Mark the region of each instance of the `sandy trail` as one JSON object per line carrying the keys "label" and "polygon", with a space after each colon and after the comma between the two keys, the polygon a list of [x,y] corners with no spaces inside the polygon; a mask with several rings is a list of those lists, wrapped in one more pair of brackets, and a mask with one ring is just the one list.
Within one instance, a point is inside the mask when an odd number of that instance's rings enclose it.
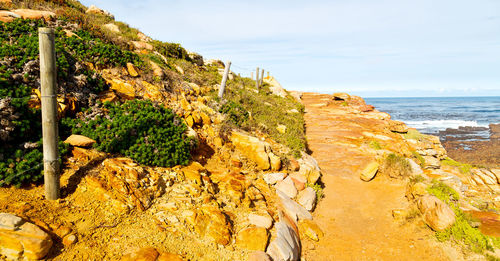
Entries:
{"label": "sandy trail", "polygon": [[404,197],[406,187],[404,182],[381,177],[376,178],[370,182],[364,182],[359,179],[359,168],[365,164],[370,158],[361,151],[345,142],[339,142],[338,137],[349,135],[354,136],[359,135],[360,128],[353,124],[353,120],[347,120],[333,114],[331,106],[320,106],[331,96],[306,93],[302,97],[306,110],[305,119],[308,144],[313,156],[317,159],[323,173],[322,180],[325,186],[324,191],[325,196],[318,205],[314,213],[314,219],[325,232],[325,237],[314,245],[309,241],[303,241],[304,255],[308,261],[313,260],[449,260],[448,256],[432,236],[429,230],[409,224],[403,226],[394,220],[391,214],[392,209],[405,207],[408,203]]}

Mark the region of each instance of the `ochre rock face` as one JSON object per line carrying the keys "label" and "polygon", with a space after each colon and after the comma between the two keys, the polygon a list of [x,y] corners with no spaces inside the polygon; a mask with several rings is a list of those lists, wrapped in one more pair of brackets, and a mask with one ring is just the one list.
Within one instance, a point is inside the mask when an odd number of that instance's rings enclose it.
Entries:
{"label": "ochre rock face", "polygon": [[213,240],[216,244],[226,245],[230,243],[231,235],[230,231],[231,227],[227,221],[226,217],[217,207],[213,206],[203,206],[197,211],[195,220],[194,227],[195,232],[201,236],[207,237]]}
{"label": "ochre rock face", "polygon": [[266,151],[266,143],[259,140],[258,138],[247,135],[243,133],[234,131],[230,137],[231,141],[239,151],[243,153],[247,157],[257,163],[257,165],[260,169],[265,170],[269,169],[271,167],[269,157]]}
{"label": "ochre rock face", "polygon": [[17,10],[12,10],[13,13],[15,13],[20,16],[24,19],[41,19],[50,20],[56,16],[55,12],[37,10],[27,9],[15,9]]}
{"label": "ochre rock face", "polygon": [[446,204],[442,201],[436,197],[431,195],[427,195],[422,197],[421,197],[418,203],[418,206],[423,215],[424,220],[433,230],[437,231],[441,231],[453,225],[455,221],[455,215],[452,209]]}
{"label": "ochre rock face", "polygon": [[269,235],[266,229],[262,227],[249,227],[239,231],[236,237],[236,246],[243,249],[265,251],[269,237]]}
{"label": "ochre rock face", "polygon": [[5,256],[13,260],[24,258],[32,260],[42,259],[49,251],[53,243],[49,235],[37,226],[22,219],[14,215],[6,213],[0,213],[0,254]]}

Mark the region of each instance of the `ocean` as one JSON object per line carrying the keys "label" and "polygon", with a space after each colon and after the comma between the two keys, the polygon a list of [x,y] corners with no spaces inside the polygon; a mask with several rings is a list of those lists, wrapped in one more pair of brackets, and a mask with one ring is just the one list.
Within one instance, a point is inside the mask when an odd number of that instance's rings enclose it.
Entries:
{"label": "ocean", "polygon": [[437,97],[427,98],[412,97],[410,98],[365,98],[366,103],[374,106],[380,111],[389,113],[393,119],[405,122],[410,127],[415,128],[421,132],[426,134],[439,135],[446,131],[450,132],[450,129],[461,130],[468,130],[467,134],[470,139],[488,139],[490,134],[489,128],[489,124],[496,124],[500,123],[500,97]]}

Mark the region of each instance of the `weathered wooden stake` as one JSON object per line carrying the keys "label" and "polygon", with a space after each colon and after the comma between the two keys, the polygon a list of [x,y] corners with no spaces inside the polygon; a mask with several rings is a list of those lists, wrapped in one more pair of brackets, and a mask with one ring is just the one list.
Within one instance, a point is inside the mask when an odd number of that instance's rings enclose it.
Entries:
{"label": "weathered wooden stake", "polygon": [[268,79],[270,77],[270,73],[271,72],[267,71],[267,75]]}
{"label": "weathered wooden stake", "polygon": [[44,177],[45,197],[49,200],[55,200],[59,198],[60,192],[58,142],[58,134],[56,88],[56,60],[54,38],[54,29],[50,28],[39,28],[40,71],[41,85],[41,99],[42,121],[43,149]]}
{"label": "weathered wooden stake", "polygon": [[221,99],[223,98],[224,91],[225,89],[226,83],[230,69],[231,63],[231,61],[227,61],[226,64],[224,74],[222,80],[221,85],[219,89],[218,97]]}
{"label": "weathered wooden stake", "polygon": [[254,74],[255,73],[251,72],[251,79],[254,80]]}
{"label": "weathered wooden stake", "polygon": [[259,67],[257,67],[256,70],[256,89],[259,90]]}
{"label": "weathered wooden stake", "polygon": [[261,74],[259,86],[261,86],[263,83],[264,73],[264,69],[262,69],[261,72]]}

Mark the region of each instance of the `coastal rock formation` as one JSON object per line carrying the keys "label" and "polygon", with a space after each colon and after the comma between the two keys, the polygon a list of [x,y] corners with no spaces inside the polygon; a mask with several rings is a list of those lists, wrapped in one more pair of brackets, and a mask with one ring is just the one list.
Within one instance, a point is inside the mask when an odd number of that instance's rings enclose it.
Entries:
{"label": "coastal rock formation", "polygon": [[46,256],[52,246],[53,243],[50,236],[36,225],[26,221],[19,217],[8,213],[0,213],[0,254],[3,255],[12,260],[18,260],[23,259],[36,260],[41,259]]}
{"label": "coastal rock formation", "polygon": [[434,196],[427,195],[422,197],[421,197],[418,203],[419,208],[423,215],[424,220],[433,230],[437,231],[441,231],[453,225],[455,221],[455,214],[451,208],[446,204]]}
{"label": "coastal rock formation", "polygon": [[64,142],[65,143],[72,145],[70,146],[83,147],[89,147],[96,143],[96,141],[87,137],[86,136],[73,134],[74,135],[70,135]]}

